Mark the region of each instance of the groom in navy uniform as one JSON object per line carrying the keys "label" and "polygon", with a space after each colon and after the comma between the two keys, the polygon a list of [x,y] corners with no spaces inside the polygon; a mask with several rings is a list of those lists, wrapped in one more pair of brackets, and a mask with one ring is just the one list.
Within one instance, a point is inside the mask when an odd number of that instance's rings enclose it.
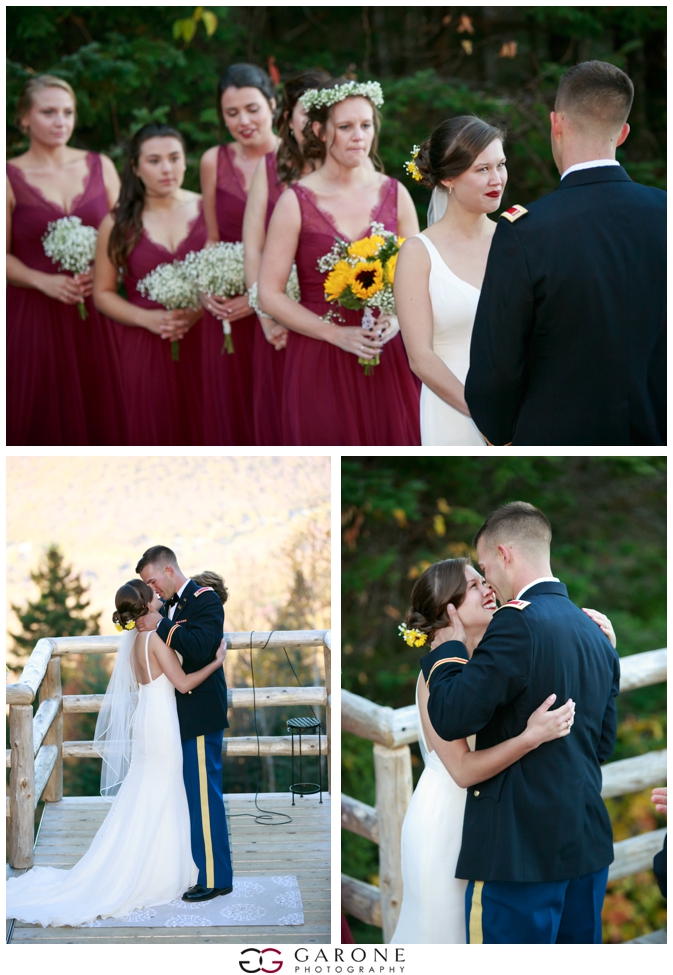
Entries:
{"label": "groom in navy uniform", "polygon": [[473,331],[465,395],[473,420],[490,445],[666,445],[666,195],[662,190],[634,183],[615,159],[616,148],[627,138],[634,85],[625,73],[612,64],[592,61],[575,65],[561,79],[551,120],[552,151],[561,179],[558,189],[534,203],[510,208],[500,216],[491,247]]}
{"label": "groom in navy uniform", "polygon": [[477,735],[476,749],[486,749],[523,732],[530,714],[553,692],[558,703],[573,698],[577,709],[570,734],[536,748],[500,774],[467,790],[462,845],[455,876],[466,880],[467,943],[602,943],[601,913],[610,862],[614,859],[611,823],[601,796],[602,778],[600,766],[612,753],[616,737],[616,698],[619,688],[619,656],[596,624],[569,600],[566,587],[552,575],[550,564],[551,526],[543,513],[525,502],[513,502],[492,513],[475,537],[479,567],[502,603],[470,660],[465,647],[465,632],[453,606],[449,610],[451,626],[439,632],[420,664],[429,689],[428,713],[433,727],[445,741]]}
{"label": "groom in navy uniform", "polygon": [[[232,891],[232,865],[222,791],[222,749],[223,731],[227,726],[227,691],[223,668],[219,668],[197,687],[185,694],[175,691],[183,748],[183,772],[190,814],[192,856],[199,870],[198,883],[183,894],[185,901],[204,901]],[[224,616],[222,603],[211,587],[200,587],[180,571],[174,551],[158,544],[147,550],[136,567],[136,573],[165,601],[161,614],[150,612],[137,621],[138,630],[156,630],[162,640],[180,654],[185,673],[191,673],[212,662],[222,639]]]}

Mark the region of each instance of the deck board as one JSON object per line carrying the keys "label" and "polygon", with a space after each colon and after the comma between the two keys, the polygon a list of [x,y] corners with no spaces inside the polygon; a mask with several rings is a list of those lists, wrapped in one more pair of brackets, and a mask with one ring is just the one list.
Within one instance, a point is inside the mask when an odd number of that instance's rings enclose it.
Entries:
{"label": "deck board", "polygon": [[[285,943],[324,944],[330,941],[330,796],[323,793],[323,806],[312,796],[297,800],[294,808],[287,793],[261,794],[257,799],[263,808],[286,812],[294,818],[292,823],[269,827],[254,823],[252,818],[234,815],[255,810],[253,794],[229,795],[226,799],[234,872],[240,875],[291,873],[296,875],[304,904],[305,925],[298,927],[243,925],[234,927],[178,928],[48,928],[15,922],[11,944],[55,944],[130,943],[145,944],[178,943],[281,944]],[[65,868],[73,866],[87,850],[111,806],[102,797],[65,798],[61,802],[46,804],[35,849],[35,864]]]}

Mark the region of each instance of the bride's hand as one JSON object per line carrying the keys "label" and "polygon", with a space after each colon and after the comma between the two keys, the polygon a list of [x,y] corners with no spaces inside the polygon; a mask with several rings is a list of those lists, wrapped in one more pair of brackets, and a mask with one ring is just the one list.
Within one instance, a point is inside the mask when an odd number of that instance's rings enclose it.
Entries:
{"label": "bride's hand", "polygon": [[136,619],[136,626],[139,631],[142,632],[152,631],[156,629],[163,618],[159,613],[152,611]]}
{"label": "bride's hand", "polygon": [[537,748],[540,744],[568,735],[574,721],[575,711],[575,702],[570,698],[563,706],[553,711],[549,711],[556,699],[556,694],[552,694],[530,715],[524,735],[529,739],[533,748]]}
{"label": "bride's hand", "polygon": [[583,612],[591,618],[600,628],[602,632],[606,635],[615,650],[616,648],[616,634],[609,618],[596,610],[583,608]]}
{"label": "bride's hand", "polygon": [[215,661],[220,665],[224,663],[227,653],[227,646],[226,639],[224,636],[216,653]]}

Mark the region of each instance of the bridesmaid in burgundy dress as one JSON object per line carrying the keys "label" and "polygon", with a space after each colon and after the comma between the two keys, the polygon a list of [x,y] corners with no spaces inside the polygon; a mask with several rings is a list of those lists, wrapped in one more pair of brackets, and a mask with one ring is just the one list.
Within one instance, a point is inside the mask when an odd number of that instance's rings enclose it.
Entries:
{"label": "bridesmaid in burgundy dress", "polygon": [[[260,301],[263,308],[291,330],[287,340],[283,418],[286,445],[419,445],[419,383],[410,371],[396,318],[381,316],[375,329],[368,333],[361,328],[362,312],[336,308],[341,321],[326,322],[322,316],[335,307],[324,300],[324,275],[317,270],[318,259],[329,252],[336,237],[349,242],[369,234],[371,221],[377,221],[404,238],[418,233],[418,219],[409,194],[402,185],[371,168],[370,152],[376,162],[375,135],[379,117],[369,93],[379,86],[354,84],[341,79],[322,86],[320,91],[329,91],[332,104],[309,108],[304,156],[324,160],[320,169],[305,177],[280,197],[271,220],[260,272]],[[293,258],[297,264],[302,301],[299,307],[283,293]],[[380,363],[368,377],[357,358],[373,359],[380,352]]]}
{"label": "bridesmaid in burgundy dress", "polygon": [[[286,186],[313,171],[319,161],[304,159],[301,148],[304,141],[303,130],[307,116],[299,98],[304,92],[330,79],[328,73],[317,68],[303,72],[285,83],[278,130],[280,142],[278,152],[272,151],[258,165],[251,185],[245,212],[243,227],[246,284],[249,289],[257,280],[268,227],[275,204]],[[287,329],[266,316],[258,315],[261,327],[256,328],[253,354],[254,402],[253,406],[255,441],[257,445],[284,445],[282,430],[282,390]]]}
{"label": "bridesmaid in burgundy dress", "polygon": [[[78,216],[85,225],[97,227],[116,202],[120,181],[110,158],[67,146],[75,125],[75,94],[68,83],[57,77],[39,76],[27,81],[17,105],[17,122],[30,138],[30,149],[7,164],[7,444],[12,445],[120,445],[125,439],[117,354],[112,325],[98,314],[91,299],[92,272],[73,277],[69,272],[58,273],[58,265],[45,255],[42,242],[48,223],[69,215]],[[82,321],[76,305],[83,300],[89,317]]]}
{"label": "bridesmaid in burgundy dress", "polygon": [[[247,195],[258,162],[266,155],[276,150],[278,141],[272,130],[275,101],[273,85],[267,73],[252,64],[232,65],[218,83],[218,101],[224,122],[234,142],[208,149],[201,159],[201,183],[209,243],[241,241]],[[203,345],[203,373],[205,442],[210,445],[255,445],[253,413],[253,384],[257,381],[253,369],[253,352],[256,330],[260,327],[245,295],[224,299],[204,296]],[[225,317],[232,325],[233,354],[221,354],[223,339],[222,321]]]}
{"label": "bridesmaid in burgundy dress", "polygon": [[[119,203],[112,214],[105,218],[100,228],[94,278],[94,300],[100,311],[116,322],[130,443],[134,445],[201,445],[203,441],[200,330],[201,310],[169,310],[138,293],[137,283],[158,265],[184,259],[190,251],[198,251],[205,245],[206,231],[200,195],[181,188],[186,166],[184,145],[180,132],[166,125],[153,123],[143,126],[131,139],[124,168]],[[119,267],[122,271],[127,300],[117,290]],[[179,339],[179,361],[172,360],[171,341]]]}

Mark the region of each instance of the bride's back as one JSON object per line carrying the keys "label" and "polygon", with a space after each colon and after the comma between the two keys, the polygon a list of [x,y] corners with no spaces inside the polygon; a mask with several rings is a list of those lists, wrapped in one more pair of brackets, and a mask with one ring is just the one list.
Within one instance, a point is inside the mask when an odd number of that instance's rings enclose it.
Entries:
{"label": "bride's back", "polygon": [[151,632],[147,633],[139,633],[134,643],[132,654],[132,658],[135,674],[139,684],[146,685],[157,679],[163,672],[161,668],[151,652],[151,639],[154,633]]}

